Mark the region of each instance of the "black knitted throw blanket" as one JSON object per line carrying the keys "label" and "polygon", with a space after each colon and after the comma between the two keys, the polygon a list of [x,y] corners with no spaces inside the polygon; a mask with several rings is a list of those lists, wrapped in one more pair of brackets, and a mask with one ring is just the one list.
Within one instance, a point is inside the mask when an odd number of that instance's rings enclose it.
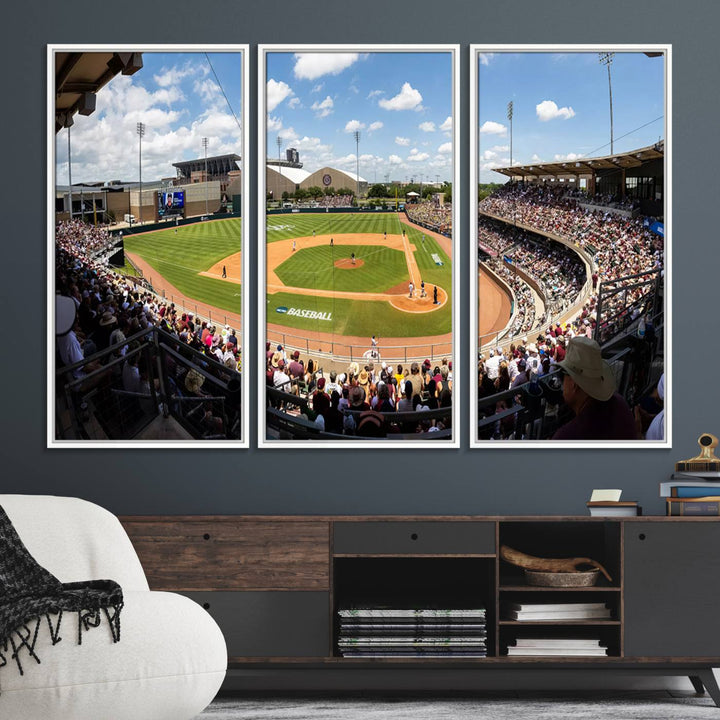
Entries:
{"label": "black knitted throw blanket", "polygon": [[109,580],[63,583],[36,562],[23,543],[3,508],[0,505],[0,669],[14,659],[22,676],[21,654],[40,663],[40,659],[36,653],[36,642],[42,626],[47,625],[52,646],[61,641],[61,624],[64,612],[78,613],[78,627],[77,642],[81,645],[83,632],[100,625],[103,613],[110,628],[113,642],[120,641],[120,613],[123,606],[122,589],[115,581]]}

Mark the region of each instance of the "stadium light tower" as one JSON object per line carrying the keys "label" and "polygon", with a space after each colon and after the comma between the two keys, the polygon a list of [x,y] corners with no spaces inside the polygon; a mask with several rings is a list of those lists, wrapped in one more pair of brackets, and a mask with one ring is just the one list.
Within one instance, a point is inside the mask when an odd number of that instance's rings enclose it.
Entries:
{"label": "stadium light tower", "polygon": [[612,91],[611,80],[611,72],[610,67],[614,58],[614,52],[608,52],[606,53],[598,53],[600,64],[604,64],[607,68],[609,88],[610,125],[610,155],[614,154],[614,144],[613,121]]}
{"label": "stadium light tower", "polygon": [[281,150],[283,142],[283,141],[280,135],[278,135],[276,139],[276,143],[278,148],[278,159],[281,160]]}
{"label": "stadium light tower", "polygon": [[145,124],[141,122],[137,122],[137,133],[139,137],[139,216],[140,224],[142,224],[142,174],[142,138],[145,133]]}
{"label": "stadium light tower", "polygon": [[66,117],[67,138],[68,152],[68,208],[70,220],[72,220],[72,182],[71,159],[71,128],[73,121],[69,114]]}
{"label": "stadium light tower", "polygon": [[208,214],[208,185],[207,162],[207,154],[208,140],[207,136],[202,138],[202,143],[204,150],[205,168],[204,173],[204,177],[206,189],[206,217]]}
{"label": "stadium light tower", "polygon": [[358,199],[360,194],[359,191],[359,142],[361,134],[359,130],[354,131],[354,136],[356,144],[356,200]]}
{"label": "stadium light tower", "polygon": [[513,162],[513,127],[512,122],[513,118],[514,104],[512,100],[507,103],[507,118],[510,124],[510,165],[512,168]]}

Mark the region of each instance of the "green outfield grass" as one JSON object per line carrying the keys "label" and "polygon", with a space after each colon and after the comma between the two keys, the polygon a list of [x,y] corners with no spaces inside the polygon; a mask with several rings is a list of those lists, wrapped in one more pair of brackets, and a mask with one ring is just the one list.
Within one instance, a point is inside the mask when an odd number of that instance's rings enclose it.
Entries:
{"label": "green outfield grass", "polygon": [[[267,243],[299,237],[318,235],[339,235],[355,233],[400,234],[404,228],[411,243],[415,244],[415,258],[430,295],[434,284],[442,286],[448,293],[449,301],[443,308],[429,313],[407,313],[393,308],[389,303],[381,301],[343,300],[313,297],[312,288],[342,291],[382,292],[409,281],[407,266],[402,252],[371,245],[338,245],[299,249],[275,270],[286,286],[308,288],[308,295],[284,293],[268,294],[267,299],[267,322],[295,328],[345,335],[416,337],[449,333],[452,329],[452,262],[436,241],[420,228],[401,224],[396,213],[350,213],[346,214],[314,213],[267,216]],[[349,256],[353,252],[366,263],[362,267],[348,270],[334,268],[334,260]],[[276,308],[293,308],[329,314],[330,320],[278,313]],[[444,264],[439,267],[432,257],[436,253]]]}
{"label": "green outfield grass", "polygon": [[269,215],[266,220],[267,236],[267,241],[271,242],[296,237],[312,236],[314,229],[317,235],[324,235],[356,233],[375,233],[382,234],[385,230],[389,233],[401,234],[403,226],[394,212],[360,212],[358,213],[288,213],[277,215]]}
{"label": "green outfield grass", "polygon": [[[349,300],[300,295],[287,293],[278,293],[267,295],[267,322],[304,330],[312,330],[341,335],[349,335],[389,337],[418,337],[448,333],[451,329],[451,303],[434,312],[421,314],[410,314],[395,309],[386,302],[381,301]],[[277,308],[294,308],[328,314],[331,319],[327,320],[300,317],[277,312]]]}
{"label": "green outfield grass", "polygon": [[176,234],[174,227],[136,235],[126,235],[124,239],[125,249],[139,255],[170,283],[190,298],[230,312],[241,313],[241,286],[237,283],[206,277],[199,274],[223,259],[241,250],[241,218],[228,218],[178,227]]}
{"label": "green outfield grass", "polygon": [[[276,268],[276,273],[286,286],[341,291],[368,292],[383,292],[402,282],[407,283],[409,278],[404,254],[400,251],[377,246],[345,245],[331,247],[323,245],[296,251],[291,257]],[[354,251],[357,262],[362,261],[362,265],[345,269],[336,267],[334,262],[349,257]]]}

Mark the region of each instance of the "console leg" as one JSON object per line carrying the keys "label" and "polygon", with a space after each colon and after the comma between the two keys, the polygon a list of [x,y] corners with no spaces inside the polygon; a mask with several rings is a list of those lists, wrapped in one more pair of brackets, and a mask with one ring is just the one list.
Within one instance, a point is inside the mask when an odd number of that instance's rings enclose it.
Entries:
{"label": "console leg", "polygon": [[696,676],[689,676],[689,679],[692,684],[694,688],[696,693],[701,694],[705,694],[705,688],[700,677]]}
{"label": "console leg", "polygon": [[714,675],[712,668],[700,671],[698,675],[707,692],[718,707],[720,707],[720,689]]}

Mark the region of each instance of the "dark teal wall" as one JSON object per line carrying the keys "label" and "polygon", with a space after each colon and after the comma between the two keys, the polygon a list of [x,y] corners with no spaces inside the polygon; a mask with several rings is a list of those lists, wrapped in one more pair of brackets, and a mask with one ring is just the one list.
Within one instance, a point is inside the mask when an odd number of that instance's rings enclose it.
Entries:
{"label": "dark teal wall", "polygon": [[[17,3],[6,19],[3,48],[6,107],[1,115],[5,173],[1,235],[6,248],[2,278],[3,326],[0,492],[72,494],[96,501],[119,513],[536,513],[559,514],[584,513],[584,503],[593,487],[623,487],[627,498],[638,499],[649,514],[662,512],[657,485],[670,474],[675,460],[696,454],[696,438],[702,431],[720,433],[717,361],[720,349],[717,315],[718,264],[716,219],[718,187],[713,170],[720,155],[717,139],[719,56],[716,39],[720,6],[716,0],[693,0],[679,5],[669,0],[606,1],[602,3],[524,0],[507,2],[422,0],[378,6],[335,2],[257,2],[175,0],[172,6],[127,0],[111,7],[85,0],[56,3]],[[258,43],[459,43],[462,96],[460,227],[462,269],[470,263],[469,179],[469,43],[673,43],[672,253],[674,449],[666,450],[468,449],[468,393],[462,394],[462,450],[355,451],[351,450],[45,450],[46,378],[45,356],[47,232],[43,204],[46,161],[46,43],[250,43],[251,95],[257,87],[255,51]],[[249,109],[251,139],[248,172],[256,177],[257,103],[253,100]],[[469,277],[461,271],[460,327],[468,326]],[[468,387],[468,333],[461,333],[462,382]],[[249,247],[254,288],[258,249]],[[257,218],[250,219],[248,238],[257,238]],[[253,291],[249,305],[255,314],[258,302]],[[254,321],[248,357],[253,360]]]}

